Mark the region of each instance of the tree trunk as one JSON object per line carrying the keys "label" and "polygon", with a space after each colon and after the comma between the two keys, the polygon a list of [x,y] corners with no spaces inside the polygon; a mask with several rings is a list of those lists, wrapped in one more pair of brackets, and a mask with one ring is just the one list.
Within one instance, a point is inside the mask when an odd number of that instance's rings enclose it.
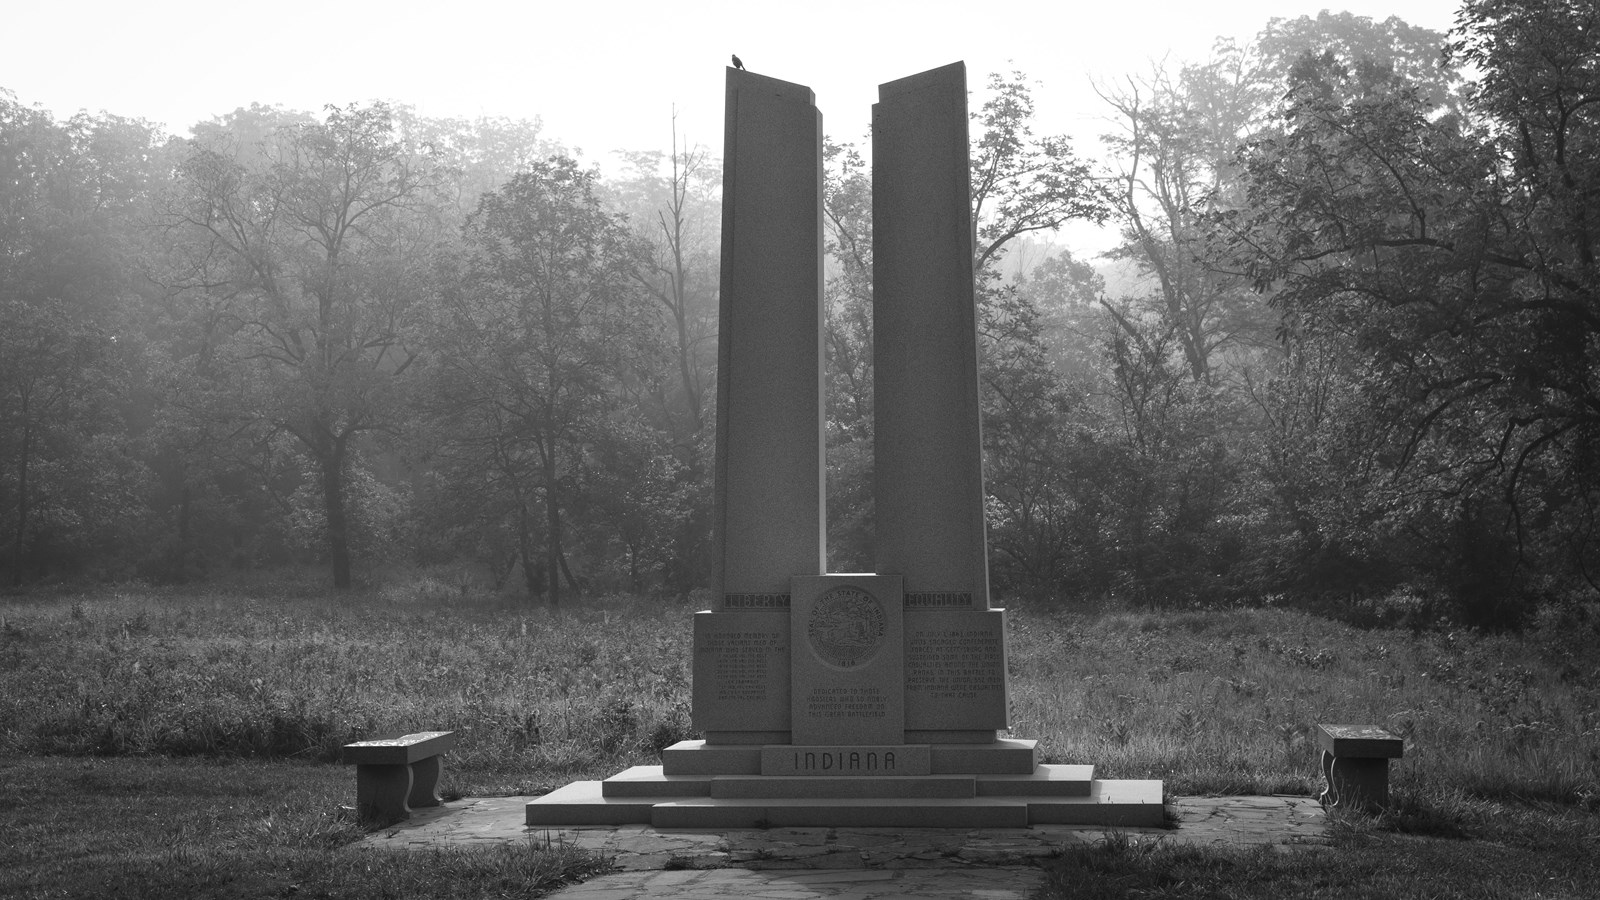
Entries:
{"label": "tree trunk", "polygon": [[628,549],[629,579],[630,589],[636,595],[641,592],[641,581],[639,567],[639,552],[636,542],[630,541],[626,544]]}
{"label": "tree trunk", "polygon": [[525,585],[530,601],[538,599],[544,590],[542,572],[535,559],[532,541],[529,509],[526,501],[518,503],[518,548],[517,557],[522,566]]}
{"label": "tree trunk", "polygon": [[569,565],[563,551],[558,553],[561,572],[569,588],[575,592],[581,592],[581,587],[570,569]]}
{"label": "tree trunk", "polygon": [[556,486],[556,470],[554,453],[553,449],[545,454],[544,472],[547,527],[547,550],[546,572],[550,606],[558,606],[560,601],[562,556],[561,552],[562,526]]}
{"label": "tree trunk", "polygon": [[693,344],[688,332],[686,301],[681,284],[685,278],[679,263],[678,272],[678,305],[673,311],[676,322],[677,338],[677,351],[680,373],[685,393],[685,400],[690,417],[691,436],[697,439],[704,426],[703,402],[693,374]]}
{"label": "tree trunk", "polygon": [[188,549],[190,538],[190,527],[192,491],[187,481],[187,471],[185,470],[183,476],[184,482],[180,490],[177,521],[177,535],[180,549],[185,553]]}
{"label": "tree trunk", "polygon": [[23,429],[18,468],[18,490],[17,521],[14,542],[12,573],[12,587],[21,587],[23,580],[23,571],[26,528],[29,510],[28,479],[29,469],[28,465],[31,452],[31,428],[26,422],[27,410],[25,397],[24,399],[23,414],[25,423]]}
{"label": "tree trunk", "polygon": [[336,444],[335,448],[328,454],[319,454],[322,476],[327,537],[333,576],[334,586],[338,591],[351,588],[351,556],[350,552],[344,474],[344,454],[342,444]]}
{"label": "tree trunk", "polygon": [[[669,306],[674,316],[677,333],[677,354],[686,403],[690,417],[691,436],[697,438],[704,426],[702,400],[693,372],[693,345],[688,332],[687,270],[683,245],[683,229],[691,164],[687,149],[680,156],[676,135],[676,116],[673,122],[673,172],[670,227],[665,217],[661,215],[661,222],[673,257],[673,270],[671,274],[672,301]],[[693,462],[693,452],[688,455]],[[680,170],[680,158],[684,161]]]}

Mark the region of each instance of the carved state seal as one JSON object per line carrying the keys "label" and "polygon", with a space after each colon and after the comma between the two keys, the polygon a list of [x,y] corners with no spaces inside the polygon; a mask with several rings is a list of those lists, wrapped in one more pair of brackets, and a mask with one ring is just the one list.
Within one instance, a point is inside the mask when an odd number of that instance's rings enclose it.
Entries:
{"label": "carved state seal", "polygon": [[809,643],[818,657],[828,664],[845,669],[856,668],[868,662],[885,643],[887,620],[883,606],[872,594],[860,588],[849,586],[840,586],[827,591],[813,604],[807,626]]}

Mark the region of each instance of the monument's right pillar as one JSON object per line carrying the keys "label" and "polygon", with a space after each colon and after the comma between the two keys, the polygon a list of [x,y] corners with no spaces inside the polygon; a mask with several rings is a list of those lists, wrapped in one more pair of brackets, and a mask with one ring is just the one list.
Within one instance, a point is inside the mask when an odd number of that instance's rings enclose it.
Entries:
{"label": "monument's right pillar", "polygon": [[873,108],[874,313],[876,573],[903,575],[905,596],[906,742],[989,742],[1008,724],[1004,612],[989,607],[978,383],[966,73],[962,62],[880,85],[880,100]]}

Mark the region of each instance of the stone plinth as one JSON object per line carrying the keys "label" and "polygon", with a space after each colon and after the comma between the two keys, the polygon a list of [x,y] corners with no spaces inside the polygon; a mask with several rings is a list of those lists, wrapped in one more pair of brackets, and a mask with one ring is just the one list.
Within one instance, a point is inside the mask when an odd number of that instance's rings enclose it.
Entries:
{"label": "stone plinth", "polygon": [[795,745],[857,744],[900,744],[904,741],[905,720],[903,603],[899,576],[871,575],[796,576],[792,582],[790,738]]}
{"label": "stone plinth", "polygon": [[[629,897],[708,896],[712,891],[677,893],[687,878],[739,871],[725,867],[774,870],[783,882],[773,887],[793,890],[804,870],[836,870],[814,874],[818,881],[833,882],[841,867],[887,878],[888,870],[932,873],[936,878],[924,885],[892,892],[895,897],[977,896],[998,886],[993,882],[1011,867],[1047,865],[1065,849],[1103,845],[1107,834],[1101,826],[1036,826],[1012,831],[974,833],[967,829],[922,827],[889,832],[818,827],[798,830],[668,831],[628,826],[536,829],[531,834],[524,820],[525,797],[479,797],[450,801],[395,827],[370,832],[350,850],[427,851],[452,848],[525,847],[530,838],[588,851],[613,861],[617,869],[637,875],[663,875],[657,890],[635,890]],[[1278,795],[1234,797],[1168,797],[1164,826],[1131,828],[1125,833],[1131,842],[1216,848],[1320,851],[1330,845],[1327,814],[1312,797]],[[968,869],[980,878],[964,892],[949,884]],[[763,892],[753,889],[727,895],[758,896]],[[598,890],[608,885],[594,880],[588,886]]]}
{"label": "stone plinth", "polygon": [[752,778],[726,776],[712,779],[710,797],[724,799],[774,799],[803,797],[811,799],[847,799],[971,798],[975,796],[975,781],[969,776],[897,776],[836,778],[797,776],[767,776]]}
{"label": "stone plinth", "polygon": [[[1094,780],[1090,766],[1038,766],[1030,775],[982,774],[836,778],[772,775],[693,777],[666,775],[661,767],[639,765],[602,782],[579,781],[525,804],[525,823],[530,826],[617,824],[648,824],[658,828],[731,828],[804,826],[873,827],[1019,828],[1043,824],[1092,824],[1153,828],[1166,822],[1160,781]],[[1031,755],[1032,742],[999,742],[992,761],[1003,761],[1021,749],[1011,743],[1024,743]],[[668,748],[689,755],[709,749],[695,741]],[[946,748],[928,747],[936,757]]]}

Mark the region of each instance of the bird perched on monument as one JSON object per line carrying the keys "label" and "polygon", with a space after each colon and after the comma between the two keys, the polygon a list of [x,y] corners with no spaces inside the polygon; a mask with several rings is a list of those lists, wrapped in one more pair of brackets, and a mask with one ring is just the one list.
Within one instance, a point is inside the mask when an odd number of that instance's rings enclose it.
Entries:
{"label": "bird perched on monument", "polygon": [[737,55],[735,54],[731,57],[734,68],[742,71],[745,70],[745,66]]}

